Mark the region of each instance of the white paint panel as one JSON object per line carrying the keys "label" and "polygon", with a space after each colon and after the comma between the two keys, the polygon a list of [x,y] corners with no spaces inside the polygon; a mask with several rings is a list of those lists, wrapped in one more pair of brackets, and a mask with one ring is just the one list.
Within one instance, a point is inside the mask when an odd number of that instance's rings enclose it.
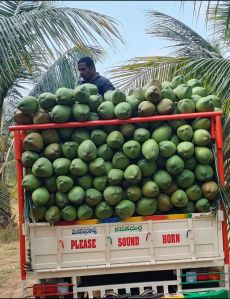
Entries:
{"label": "white paint panel", "polygon": [[78,269],[78,267],[96,266],[101,267],[113,267],[130,264],[146,263],[153,264],[162,263],[162,266],[174,261],[179,263],[181,259],[183,262],[194,260],[201,258],[210,258],[214,260],[223,256],[222,233],[222,225],[211,215],[203,215],[203,217],[197,217],[185,219],[164,220],[128,222],[122,222],[102,224],[78,225],[62,226],[28,225],[29,235],[28,235],[31,252],[32,266],[33,270],[54,270],[57,268],[61,271],[65,271],[65,268]]}

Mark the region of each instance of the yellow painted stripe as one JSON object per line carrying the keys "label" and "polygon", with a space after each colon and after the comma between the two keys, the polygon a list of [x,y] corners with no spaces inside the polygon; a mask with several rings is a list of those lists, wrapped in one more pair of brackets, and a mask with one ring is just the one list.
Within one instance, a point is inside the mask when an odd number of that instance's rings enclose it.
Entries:
{"label": "yellow painted stripe", "polygon": [[183,219],[188,218],[188,214],[174,214],[170,215],[167,215],[167,217],[166,215],[167,219],[171,220],[176,219]]}
{"label": "yellow painted stripe", "polygon": [[86,225],[93,224],[98,224],[99,222],[99,220],[95,219],[92,219],[88,220],[79,220],[78,223],[80,225],[85,225],[88,224]]}
{"label": "yellow painted stripe", "polygon": [[137,217],[130,217],[122,220],[122,222],[137,222],[144,221],[144,217],[139,216]]}

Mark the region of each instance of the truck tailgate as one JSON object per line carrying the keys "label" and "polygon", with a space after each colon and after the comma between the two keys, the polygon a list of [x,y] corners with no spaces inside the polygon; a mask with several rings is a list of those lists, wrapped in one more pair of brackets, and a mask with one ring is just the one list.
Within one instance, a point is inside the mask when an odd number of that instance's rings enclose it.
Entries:
{"label": "truck tailgate", "polygon": [[130,263],[136,264],[146,262],[151,264],[166,263],[172,263],[187,262],[209,259],[224,259],[222,240],[222,212],[218,211],[217,216],[210,213],[190,214],[185,214],[142,217],[132,217],[121,222],[115,219],[109,219],[109,223],[101,223],[97,220],[81,221],[76,222],[69,225],[56,225],[52,226],[46,223],[29,224],[27,228],[29,231],[29,240],[31,252],[31,261],[33,270],[51,270],[58,269],[63,271],[68,268],[91,267],[98,265],[106,267],[116,267],[114,266]]}

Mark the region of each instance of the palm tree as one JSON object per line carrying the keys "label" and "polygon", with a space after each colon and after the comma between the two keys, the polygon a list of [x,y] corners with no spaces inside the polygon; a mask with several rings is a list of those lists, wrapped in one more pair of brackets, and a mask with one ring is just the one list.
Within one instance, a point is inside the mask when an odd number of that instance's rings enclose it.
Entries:
{"label": "palm tree", "polygon": [[[209,1],[193,1],[194,3],[194,15],[198,15],[196,16],[199,17],[201,9],[202,8],[204,8],[206,12],[206,23],[212,23],[213,26],[215,30],[215,36],[218,37],[218,36],[225,40],[228,44],[229,43],[230,37],[230,4],[228,0],[222,1],[213,1],[207,0]],[[186,4],[186,1],[182,0],[181,1],[182,5]]]}
{"label": "palm tree", "polygon": [[[0,140],[0,182],[5,186],[0,188],[0,216],[9,214],[6,208],[9,197],[7,186],[4,181],[4,170],[7,164],[7,159],[11,157],[11,149],[13,145],[13,140],[8,138],[8,133],[7,128],[12,119],[12,112],[17,102],[22,96],[22,90],[25,94],[25,88],[33,87],[32,93],[44,91],[53,91],[59,86],[73,87],[77,77],[76,62],[82,55],[89,55],[98,60],[102,59],[104,53],[100,45],[103,42],[116,49],[115,40],[124,42],[117,29],[117,22],[108,16],[88,10],[84,10],[75,8],[61,7],[57,5],[56,1],[1,1],[0,6],[0,36],[1,40],[0,49]],[[2,222],[0,218],[0,227]]]}
{"label": "palm tree", "polygon": [[224,112],[223,122],[224,134],[225,175],[228,195],[230,194],[230,164],[230,136],[229,132],[230,124],[229,106],[230,92],[229,76],[230,72],[230,61],[229,57],[230,45],[230,32],[229,28],[230,12],[230,1],[219,1],[219,5],[215,11],[215,7],[209,7],[207,11],[208,17],[208,21],[215,24],[211,41],[206,40],[191,28],[178,20],[172,17],[156,11],[148,11],[146,16],[150,19],[150,24],[146,31],[148,35],[168,40],[174,44],[170,47],[173,49],[169,56],[161,57],[152,56],[150,57],[138,57],[131,59],[126,63],[110,71],[112,80],[114,78],[114,84],[128,93],[132,88],[145,85],[152,78],[159,79],[160,81],[171,80],[173,76],[180,74],[184,74],[187,79],[195,77],[202,80],[203,84],[211,91],[217,95],[222,99],[222,108]]}
{"label": "palm tree", "polygon": [[138,57],[131,59],[126,63],[110,71],[115,84],[120,88],[128,91],[132,88],[146,83],[152,76],[162,81],[169,80],[177,73],[183,73],[188,78],[193,76],[201,78],[205,84],[211,88],[220,96],[224,99],[229,95],[229,85],[226,77],[230,69],[228,55],[229,46],[220,40],[218,44],[214,38],[211,42],[206,40],[195,31],[178,20],[172,17],[156,11],[148,11],[146,14],[151,22],[146,31],[150,36],[166,39],[175,43],[171,46],[173,50],[170,55],[164,57],[160,56]]}

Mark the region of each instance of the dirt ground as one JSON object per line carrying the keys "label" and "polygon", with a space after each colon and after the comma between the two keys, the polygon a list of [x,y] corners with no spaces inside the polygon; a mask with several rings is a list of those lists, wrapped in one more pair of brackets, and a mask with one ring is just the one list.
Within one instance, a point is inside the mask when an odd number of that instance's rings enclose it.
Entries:
{"label": "dirt ground", "polygon": [[17,241],[13,241],[8,244],[2,243],[0,243],[0,298],[22,298],[22,290],[20,277],[19,260],[19,242]]}

